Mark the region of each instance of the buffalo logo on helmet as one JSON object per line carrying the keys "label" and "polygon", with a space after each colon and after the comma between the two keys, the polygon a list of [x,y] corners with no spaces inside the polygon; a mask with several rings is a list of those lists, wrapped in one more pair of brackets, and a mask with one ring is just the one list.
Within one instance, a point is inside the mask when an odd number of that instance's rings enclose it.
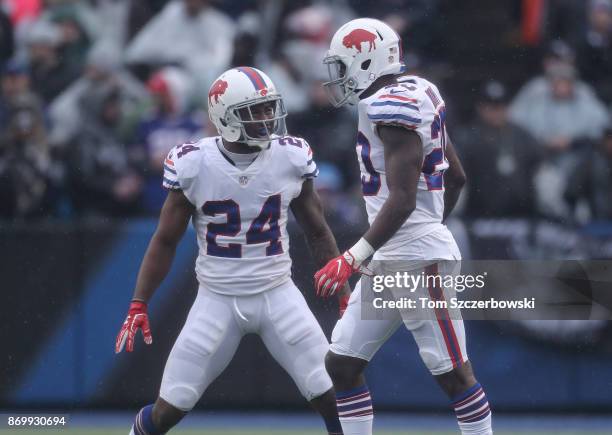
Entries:
{"label": "buffalo logo on helmet", "polygon": [[214,97],[215,103],[218,103],[219,99],[219,97],[223,95],[226,91],[228,87],[228,85],[227,81],[220,79],[219,78],[212,86],[208,94],[209,102],[210,103]]}
{"label": "buffalo logo on helmet", "polygon": [[362,51],[362,43],[369,42],[368,52],[372,51],[373,48],[376,49],[376,34],[375,34],[363,29],[355,29],[345,36],[342,41],[343,45],[347,48],[355,48],[360,54]]}

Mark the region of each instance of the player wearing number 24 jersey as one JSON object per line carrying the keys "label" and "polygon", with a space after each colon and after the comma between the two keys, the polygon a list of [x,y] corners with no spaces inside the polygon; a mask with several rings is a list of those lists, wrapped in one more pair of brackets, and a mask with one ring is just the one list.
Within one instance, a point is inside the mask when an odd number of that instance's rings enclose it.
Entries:
{"label": "player wearing number 24 jersey", "polygon": [[[157,401],[141,410],[136,417],[130,434],[151,435],[166,433],[193,407],[213,380],[223,371],[232,358],[243,336],[249,333],[257,333],[275,359],[292,377],[302,394],[322,416],[329,434],[342,434],[331,380],[323,365],[328,342],[300,292],[291,280],[291,263],[286,226],[290,207],[304,231],[316,261],[320,266],[339,254],[334,238],[325,222],[320,201],[313,187],[313,179],[318,172],[311,148],[305,140],[287,135],[284,121],[286,114],[282,98],[269,78],[261,71],[246,66],[225,71],[212,85],[208,100],[209,116],[221,135],[181,145],[171,150],[164,162],[163,186],[170,191],[161,213],[160,222],[143,261],[128,316],[117,338],[116,353],[127,343],[127,352],[132,350],[136,332],[141,328],[147,344],[152,342],[146,304],[169,269],[176,246],[191,219],[196,229],[199,251],[195,267],[200,289],[184,326],[168,358]],[[339,293],[342,311],[350,291],[346,285]]]}
{"label": "player wearing number 24 jersey", "polygon": [[[353,273],[395,274],[398,262],[376,261],[372,267],[364,267],[363,262],[372,255],[374,260],[403,260],[402,270],[425,275],[429,284],[415,290],[419,298],[444,299],[444,291],[436,285],[435,275],[458,274],[460,265],[460,252],[444,221],[454,207],[465,178],[460,162],[447,136],[445,103],[436,86],[423,78],[406,74],[402,62],[402,44],[394,30],[381,21],[365,18],[351,21],[340,28],[333,37],[324,63],[329,67],[330,79],[325,85],[333,104],[338,107],[348,103],[358,106],[357,156],[360,165],[362,190],[371,227],[354,246],[327,264],[314,275],[318,294],[330,296],[343,287]],[[339,417],[345,434],[371,435],[373,415],[372,402],[363,372],[369,361],[390,336],[403,324],[413,335],[424,363],[451,400],[462,434],[491,434],[491,411],[484,391],[474,376],[467,356],[464,326],[460,313],[449,314],[447,310],[424,310],[416,316],[393,310],[384,320],[364,320],[362,315],[361,280],[351,295],[347,310],[334,329],[326,363],[336,391]]]}

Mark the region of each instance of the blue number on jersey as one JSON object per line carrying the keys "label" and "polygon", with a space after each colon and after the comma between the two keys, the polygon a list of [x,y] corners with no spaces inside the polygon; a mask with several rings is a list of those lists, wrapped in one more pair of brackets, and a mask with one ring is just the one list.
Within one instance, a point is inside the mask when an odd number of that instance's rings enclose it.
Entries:
{"label": "blue number on jersey", "polygon": [[241,258],[241,245],[236,243],[231,243],[226,246],[221,246],[216,243],[216,238],[218,235],[231,236],[236,236],[239,232],[241,227],[240,218],[239,206],[234,200],[225,200],[223,201],[208,201],[202,206],[202,210],[205,215],[212,216],[222,214],[226,214],[227,218],[227,223],[209,223],[207,226],[206,241],[207,239],[207,255],[232,258]]}
{"label": "blue number on jersey", "polygon": [[444,162],[445,156],[446,137],[445,126],[446,116],[445,107],[441,105],[431,125],[431,136],[432,140],[440,138],[440,142],[441,146],[432,150],[425,158],[422,168],[422,172],[424,175],[428,190],[441,190],[443,187],[443,171],[436,170],[436,166]]}
{"label": "blue number on jersey", "polygon": [[180,158],[185,155],[192,151],[199,150],[200,148],[196,146],[195,147],[192,143],[188,143],[182,145],[178,147],[177,157]]}
{"label": "blue number on jersey", "polygon": [[[278,224],[280,217],[281,196],[278,194],[270,197],[266,200],[258,217],[254,219],[246,235],[246,240],[247,244],[255,244],[269,242],[269,246],[266,249],[266,256],[277,255],[283,253],[282,245],[279,239],[281,235],[280,228]],[[265,223],[268,223],[268,229],[264,230]]]}
{"label": "blue number on jersey", "polygon": [[363,196],[372,196],[377,194],[381,186],[381,178],[379,173],[375,170],[370,157],[371,146],[367,138],[359,131],[357,141],[357,147],[361,147],[360,156],[364,166],[369,175],[369,181],[364,174],[361,178]]}
{"label": "blue number on jersey", "polygon": [[289,136],[285,136],[287,137],[280,138],[278,142],[281,146],[291,145],[294,146],[301,148],[302,146],[303,141],[297,138],[296,138]]}
{"label": "blue number on jersey", "polygon": [[[242,246],[238,243],[231,243],[226,246],[217,245],[216,238],[219,235],[234,237],[241,231],[241,221],[239,205],[234,200],[225,200],[223,201],[208,201],[202,206],[202,210],[205,215],[212,216],[223,214],[227,215],[227,221],[223,223],[208,223],[206,235],[207,247],[207,255],[230,258],[242,258]],[[246,235],[247,244],[255,244],[269,242],[269,246],[266,249],[266,257],[283,253],[282,243],[279,241],[281,234],[278,222],[281,214],[281,195],[277,194],[270,197],[266,200],[259,215],[254,219]],[[264,230],[265,223],[268,223],[268,229]]]}

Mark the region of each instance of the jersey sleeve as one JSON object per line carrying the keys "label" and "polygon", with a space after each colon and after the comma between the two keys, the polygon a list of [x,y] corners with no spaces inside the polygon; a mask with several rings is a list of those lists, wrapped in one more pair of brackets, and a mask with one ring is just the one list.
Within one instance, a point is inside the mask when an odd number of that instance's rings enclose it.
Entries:
{"label": "jersey sleeve", "polygon": [[367,109],[367,115],[369,120],[377,125],[392,125],[404,127],[411,130],[416,130],[422,125],[423,121],[420,107],[421,105],[418,99],[412,97],[412,93],[400,86],[391,86],[384,89],[369,105]]}
{"label": "jersey sleeve", "polygon": [[162,186],[169,190],[182,190],[185,195],[190,202],[194,203],[194,197],[196,181],[198,174],[198,169],[202,151],[197,144],[184,144],[173,148],[164,160],[164,172]]}
{"label": "jersey sleeve", "polygon": [[163,174],[162,186],[168,190],[181,190],[177,172],[174,161],[174,155],[175,149],[173,148],[168,154],[164,161],[163,166],[164,171]]}
{"label": "jersey sleeve", "polygon": [[317,177],[319,172],[316,162],[314,160],[312,148],[310,146],[307,141],[301,138],[293,137],[282,138],[280,144],[285,143],[288,151],[290,160],[296,169],[298,176],[303,179],[307,179]]}
{"label": "jersey sleeve", "polygon": [[319,170],[315,161],[314,162],[314,158],[312,149],[306,141],[304,141],[305,145],[307,149],[306,158],[306,162],[300,169],[301,175],[303,179],[313,178],[317,177],[319,173]]}

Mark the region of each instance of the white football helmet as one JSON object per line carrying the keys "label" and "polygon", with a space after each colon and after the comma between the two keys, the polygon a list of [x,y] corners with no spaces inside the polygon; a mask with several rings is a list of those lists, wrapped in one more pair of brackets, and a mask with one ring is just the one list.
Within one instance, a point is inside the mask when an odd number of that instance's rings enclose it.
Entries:
{"label": "white football helmet", "polygon": [[378,78],[384,75],[401,73],[404,67],[402,60],[403,55],[401,41],[398,35],[390,26],[379,20],[368,18],[360,18],[351,21],[342,26],[335,34],[332,39],[329,50],[323,61],[328,67],[330,81],[323,83],[331,102],[337,108],[347,103],[354,104],[358,102],[360,94],[366,89]]}
{"label": "white football helmet", "polygon": [[[266,148],[273,138],[285,136],[286,132],[285,118],[287,114],[280,94],[269,77],[259,70],[249,67],[238,67],[226,71],[214,82],[209,91],[208,98],[208,110],[209,116],[221,136],[228,142],[241,142],[261,148]],[[264,118],[254,115],[253,106],[269,103]]]}

